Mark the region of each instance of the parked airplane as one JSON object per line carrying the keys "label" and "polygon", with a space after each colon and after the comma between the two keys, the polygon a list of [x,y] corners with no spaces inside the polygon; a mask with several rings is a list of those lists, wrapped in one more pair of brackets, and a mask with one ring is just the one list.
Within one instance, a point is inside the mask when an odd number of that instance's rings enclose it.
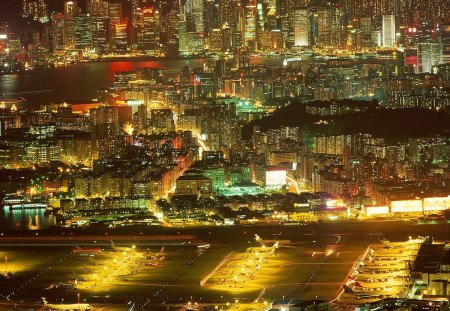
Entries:
{"label": "parked airplane", "polygon": [[41,298],[43,302],[43,309],[46,310],[57,310],[74,311],[76,310],[80,311],[84,311],[93,310],[93,309],[90,304],[85,303],[67,304],[52,304],[48,303],[45,297],[41,297]]}
{"label": "parked airplane", "polygon": [[147,255],[147,259],[158,260],[163,260],[165,259],[165,255],[164,250],[165,252],[165,247],[163,246],[160,250],[159,252],[151,253]]}
{"label": "parked airplane", "polygon": [[72,249],[72,253],[74,254],[85,255],[93,255],[99,253],[103,252],[102,251],[100,247],[76,247]]}
{"label": "parked airplane", "polygon": [[345,294],[346,293],[357,297],[357,299],[378,298],[382,298],[386,296],[391,296],[392,294],[391,292],[387,291],[370,291],[366,292],[362,291],[356,291],[352,289],[348,286],[344,284],[343,286]]}
{"label": "parked airplane", "polygon": [[128,252],[135,249],[137,247],[134,245],[133,244],[131,248],[129,247],[122,247],[116,246],[114,242],[111,239],[111,247],[113,251],[122,252]]}
{"label": "parked airplane", "polygon": [[255,238],[255,241],[261,244],[261,246],[267,246],[269,244],[274,243],[283,244],[287,244],[291,242],[288,240],[265,240],[261,238],[258,234],[254,234]]}

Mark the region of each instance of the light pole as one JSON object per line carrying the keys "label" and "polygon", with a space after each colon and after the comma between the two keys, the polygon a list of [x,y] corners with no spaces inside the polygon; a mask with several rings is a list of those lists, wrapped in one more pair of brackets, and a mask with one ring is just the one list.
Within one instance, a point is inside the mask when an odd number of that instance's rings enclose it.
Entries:
{"label": "light pole", "polygon": [[80,293],[77,293],[78,303],[78,310],[80,310]]}

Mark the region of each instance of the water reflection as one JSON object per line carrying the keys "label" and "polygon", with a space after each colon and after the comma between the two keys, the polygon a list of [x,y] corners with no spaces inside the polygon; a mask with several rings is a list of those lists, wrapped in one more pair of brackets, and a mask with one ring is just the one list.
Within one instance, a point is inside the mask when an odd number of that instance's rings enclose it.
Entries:
{"label": "water reflection", "polygon": [[9,208],[2,208],[0,211],[0,229],[15,230],[34,230],[45,229],[55,224],[56,220],[52,214],[48,215],[45,214],[45,209],[32,209],[16,210],[10,211]]}
{"label": "water reflection", "polygon": [[[35,105],[46,104],[53,101],[89,100],[97,97],[99,89],[107,88],[113,81],[115,72],[120,71],[126,71],[144,67],[157,68],[164,70],[167,76],[172,76],[176,74],[185,66],[192,68],[201,68],[205,62],[213,62],[214,59],[198,58],[200,59],[174,60],[162,60],[140,61],[137,60],[123,61],[101,62],[89,64],[83,63],[54,68],[40,69],[13,75],[0,75],[0,96],[13,97],[23,97],[28,100],[31,105]],[[252,64],[281,65],[284,58],[279,57],[269,58],[259,57],[250,59]]]}

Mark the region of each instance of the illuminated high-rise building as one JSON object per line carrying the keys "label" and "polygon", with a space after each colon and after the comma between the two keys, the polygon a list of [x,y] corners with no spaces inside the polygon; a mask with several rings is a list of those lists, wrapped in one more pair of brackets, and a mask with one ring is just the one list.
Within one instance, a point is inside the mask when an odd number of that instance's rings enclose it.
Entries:
{"label": "illuminated high-rise building", "polygon": [[442,43],[438,42],[432,43],[419,43],[417,47],[417,62],[416,73],[436,73],[435,68],[440,64],[442,64],[443,58],[443,50]]}
{"label": "illuminated high-rise building", "polygon": [[158,10],[153,7],[147,7],[143,9],[143,32],[142,49],[148,52],[155,53],[159,50],[160,35],[159,33],[160,23],[159,19],[160,15]]}
{"label": "illuminated high-rise building", "polygon": [[342,12],[340,8],[334,4],[327,4],[324,8],[320,9],[314,16],[317,29],[316,40],[315,44],[320,47],[329,47],[336,48],[341,47],[342,43]]}
{"label": "illuminated high-rise building", "polygon": [[294,44],[293,18],[294,6],[294,0],[278,0],[277,5],[277,14],[279,18],[280,26],[281,33],[283,37],[284,45],[287,47],[292,47]]}
{"label": "illuminated high-rise building", "polygon": [[180,17],[185,23],[187,32],[193,32],[203,34],[204,29],[203,16],[203,0],[182,0],[181,3],[180,13]]}
{"label": "illuminated high-rise building", "polygon": [[164,25],[164,27],[160,27],[160,43],[164,48],[167,55],[177,55],[179,50],[179,46],[178,27],[180,22],[179,17],[179,11],[180,7],[176,3],[170,2],[163,8],[165,13],[160,12],[160,25]]}
{"label": "illuminated high-rise building", "polygon": [[255,1],[256,5],[256,11],[255,19],[256,27],[255,32],[258,43],[258,47],[262,46],[260,41],[261,39],[261,35],[265,30],[265,15],[263,3],[261,0],[257,0]]}
{"label": "illuminated high-rise building", "polygon": [[92,16],[106,16],[108,12],[108,2],[105,0],[87,0],[86,5],[86,13]]}
{"label": "illuminated high-rise building", "polygon": [[309,14],[308,10],[305,8],[303,9],[295,9],[294,12],[294,45],[297,46],[308,46],[309,44],[309,35],[310,29]]}
{"label": "illuminated high-rise building", "polygon": [[245,8],[244,13],[244,39],[243,46],[248,47],[253,50],[256,49],[256,16],[257,12],[255,2],[255,0],[250,0]]}
{"label": "illuminated high-rise building", "polygon": [[267,0],[267,2],[265,8],[265,14],[264,18],[266,27],[265,25],[266,30],[270,31],[278,29],[278,19],[277,8],[277,4],[276,0]]}
{"label": "illuminated high-rise building", "polygon": [[131,0],[131,32],[130,41],[132,46],[135,47],[138,43],[138,42],[142,41],[143,21],[143,17],[141,8],[139,4],[139,0]]}
{"label": "illuminated high-rise building", "polygon": [[60,51],[64,50],[65,46],[64,41],[65,36],[64,19],[64,15],[60,13],[59,13],[52,15],[52,22],[53,44],[53,51]]}
{"label": "illuminated high-rise building", "polygon": [[[220,26],[227,24],[233,31],[240,30],[239,19],[240,15],[241,5],[240,0],[221,0],[219,4],[219,18]],[[221,27],[216,27],[219,28]]]}
{"label": "illuminated high-rise building", "polygon": [[75,17],[75,49],[84,50],[90,49],[92,46],[92,22],[90,14],[80,14]]}
{"label": "illuminated high-rise building", "polygon": [[125,53],[127,52],[128,42],[128,23],[127,19],[121,19],[120,21],[114,24],[114,36],[113,40],[114,44],[113,46],[114,48],[114,52],[119,53]]}
{"label": "illuminated high-rise building", "polygon": [[203,23],[204,28],[203,31],[205,37],[208,37],[211,30],[219,27],[218,5],[216,8],[214,0],[205,0],[203,4],[203,16],[204,20]]}
{"label": "illuminated high-rise building", "polygon": [[107,51],[108,40],[109,22],[108,18],[105,16],[92,16],[92,48],[98,53],[106,53]]}
{"label": "illuminated high-rise building", "polygon": [[21,12],[22,17],[31,18],[36,21],[38,21],[42,23],[45,23],[49,21],[48,14],[48,9],[46,0],[23,0],[22,3],[22,14]]}
{"label": "illuminated high-rise building", "polygon": [[[116,24],[122,24],[122,26],[117,27],[117,29],[121,29],[123,28],[123,22],[122,18],[123,14],[122,9],[122,2],[117,0],[109,1],[108,10],[109,24],[110,28],[109,35],[109,41],[113,47],[114,50],[116,50],[115,45],[116,45]],[[121,36],[121,34],[118,35]]]}
{"label": "illuminated high-rise building", "polygon": [[203,33],[204,29],[203,10],[203,0],[191,0],[192,2],[192,15],[195,21],[195,32],[204,34]]}
{"label": "illuminated high-rise building", "polygon": [[443,62],[445,63],[450,62],[450,24],[443,26],[441,32],[441,40],[443,47]]}
{"label": "illuminated high-rise building", "polygon": [[392,47],[396,45],[395,15],[383,15],[382,20],[382,37],[383,47]]}
{"label": "illuminated high-rise building", "polygon": [[372,22],[371,18],[365,17],[359,19],[359,46],[363,48],[368,48],[372,46]]}
{"label": "illuminated high-rise building", "polygon": [[64,41],[65,49],[73,49],[75,46],[75,18],[78,14],[79,10],[78,6],[77,1],[65,1],[64,6]]}

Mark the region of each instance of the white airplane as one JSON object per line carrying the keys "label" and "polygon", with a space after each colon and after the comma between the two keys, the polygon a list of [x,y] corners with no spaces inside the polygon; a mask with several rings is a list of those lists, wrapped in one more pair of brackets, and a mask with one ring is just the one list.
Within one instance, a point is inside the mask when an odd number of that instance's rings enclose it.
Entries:
{"label": "white airplane", "polygon": [[261,244],[261,246],[267,246],[269,244],[274,243],[283,244],[287,244],[291,242],[288,240],[265,240],[261,238],[258,234],[254,234],[255,240],[257,242]]}
{"label": "white airplane", "polygon": [[160,250],[161,251],[154,253],[150,253],[148,256],[147,254],[147,259],[160,260],[164,260],[165,258],[165,247],[163,246]]}
{"label": "white airplane", "polygon": [[41,298],[43,302],[43,309],[46,310],[54,310],[77,311],[75,310],[82,311],[87,311],[92,310],[94,309],[90,305],[85,303],[65,304],[49,304],[46,299],[45,297],[41,297]]}
{"label": "white airplane", "polygon": [[134,244],[131,248],[129,247],[122,247],[116,246],[114,242],[111,239],[111,247],[113,251],[122,252],[128,252],[135,249],[136,248]]}
{"label": "white airplane", "polygon": [[354,279],[352,276],[347,277],[351,280],[356,280],[366,282],[389,282],[393,281],[394,282],[398,282],[403,281],[404,277],[404,276],[399,275],[385,274],[377,275],[379,274],[357,274]]}
{"label": "white airplane", "polygon": [[394,290],[399,291],[401,290],[403,286],[403,282],[401,279],[397,280],[394,280],[390,279],[386,281],[378,281],[372,280],[368,281],[366,280],[364,281],[358,277],[357,279],[351,278],[353,277],[348,277],[351,284],[353,284],[353,287],[364,291],[380,289],[387,290]]}
{"label": "white airplane", "polygon": [[368,292],[362,291],[356,291],[352,289],[348,286],[344,284],[343,286],[345,294],[346,293],[354,296],[358,299],[368,299],[383,298],[387,296],[393,296],[393,292],[389,291],[377,290],[379,291],[366,291]]}

